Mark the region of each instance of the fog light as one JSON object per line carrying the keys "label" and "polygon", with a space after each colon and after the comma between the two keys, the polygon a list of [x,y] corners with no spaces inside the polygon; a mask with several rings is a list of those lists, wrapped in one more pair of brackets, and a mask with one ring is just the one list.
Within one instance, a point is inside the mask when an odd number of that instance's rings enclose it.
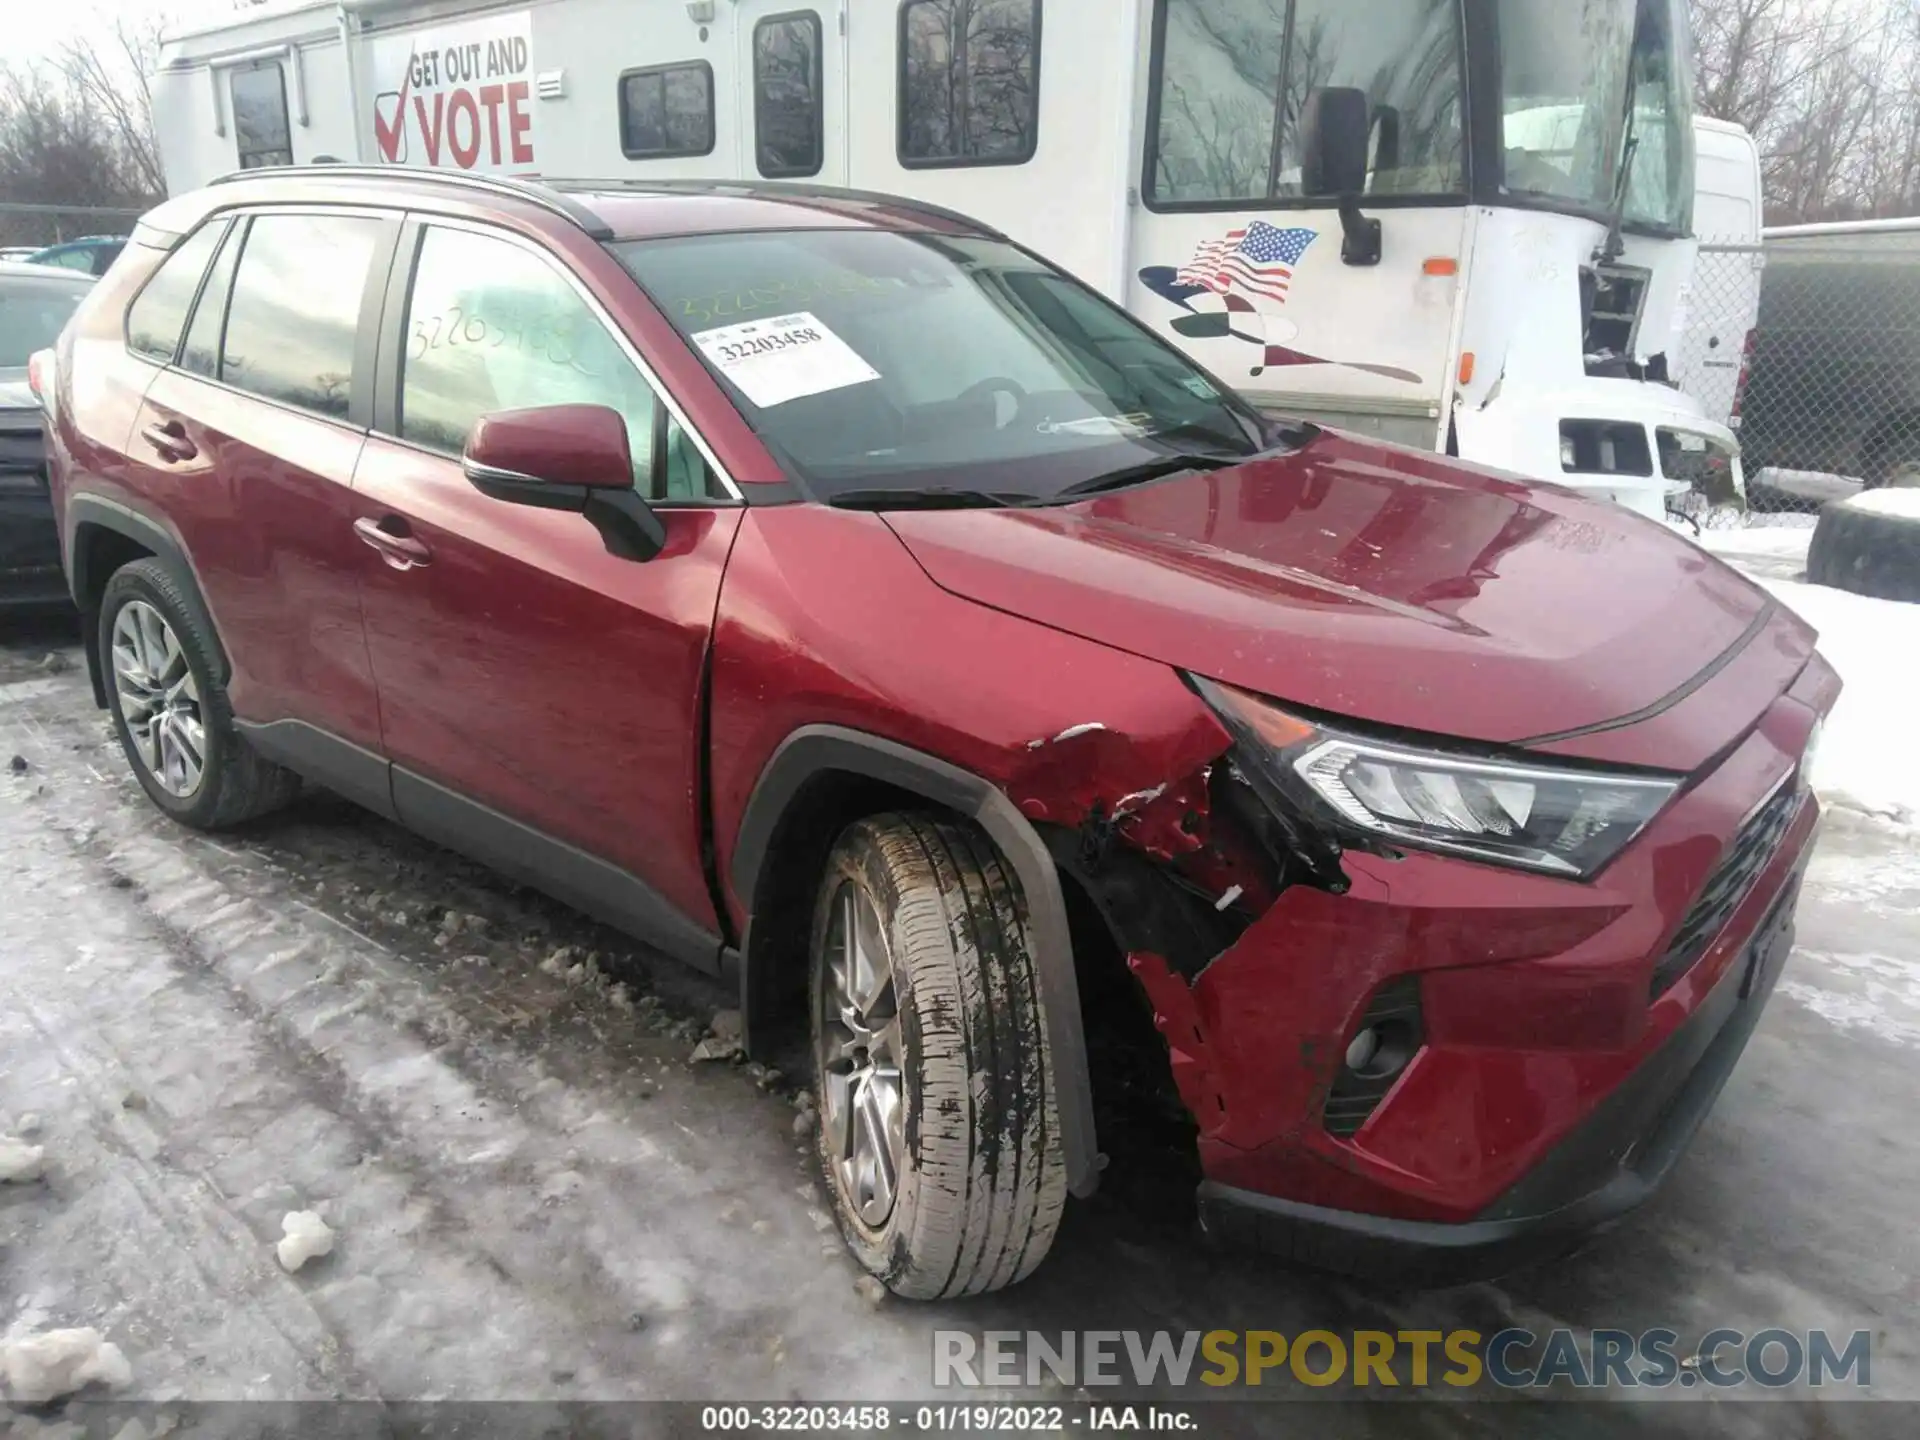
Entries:
{"label": "fog light", "polygon": [[1378,1052],[1380,1041],[1378,1027],[1368,1026],[1355,1035],[1347,1048],[1345,1060],[1348,1069],[1358,1072],[1366,1070]]}
{"label": "fog light", "polygon": [[1346,1068],[1355,1076],[1371,1080],[1390,1079],[1405,1067],[1418,1047],[1419,1041],[1411,1025],[1402,1020],[1395,1019],[1364,1026],[1351,1039],[1345,1053]]}

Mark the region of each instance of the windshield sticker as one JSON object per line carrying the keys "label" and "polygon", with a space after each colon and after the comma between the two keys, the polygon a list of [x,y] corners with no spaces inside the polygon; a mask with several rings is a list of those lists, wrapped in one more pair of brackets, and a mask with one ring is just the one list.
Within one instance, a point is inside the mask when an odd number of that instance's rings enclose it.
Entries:
{"label": "windshield sticker", "polygon": [[1091,437],[1137,439],[1150,435],[1151,416],[1143,413],[1108,416],[1094,416],[1066,421],[1044,421],[1037,428],[1041,434],[1065,434]]}
{"label": "windshield sticker", "polygon": [[877,380],[881,375],[811,312],[802,312],[695,333],[692,338],[709,360],[757,406],[766,410],[800,398]]}
{"label": "windshield sticker", "polygon": [[777,307],[784,311],[811,304],[819,299],[863,293],[878,294],[899,288],[897,284],[873,277],[847,273],[789,278],[767,278],[745,286],[735,286],[709,294],[682,298],[674,303],[682,319],[694,324],[742,320],[753,313]]}

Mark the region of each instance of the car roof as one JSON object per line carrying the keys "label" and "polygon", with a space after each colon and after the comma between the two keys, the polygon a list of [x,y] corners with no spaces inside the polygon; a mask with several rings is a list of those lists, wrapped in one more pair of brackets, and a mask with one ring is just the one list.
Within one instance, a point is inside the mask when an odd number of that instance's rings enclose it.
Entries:
{"label": "car roof", "polygon": [[84,288],[95,283],[96,277],[79,271],[36,263],[0,260],[0,280],[9,281],[15,280],[57,284],[64,283]]}
{"label": "car roof", "polygon": [[142,218],[141,227],[163,244],[193,229],[212,211],[236,204],[333,202],[399,204],[472,215],[477,207],[564,221],[603,241],[750,231],[817,229],[920,231],[989,236],[997,233],[984,224],[940,207],[901,197],[840,188],[786,182],[705,180],[551,179],[538,182],[412,167],[323,164],[242,171],[217,180],[209,187],[169,200]]}

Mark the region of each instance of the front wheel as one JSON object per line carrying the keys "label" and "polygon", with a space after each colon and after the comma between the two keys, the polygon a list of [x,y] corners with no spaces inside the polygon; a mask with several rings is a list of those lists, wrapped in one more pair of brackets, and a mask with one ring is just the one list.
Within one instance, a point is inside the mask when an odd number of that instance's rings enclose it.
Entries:
{"label": "front wheel", "polygon": [[1059,1144],[1053,1061],[1045,1036],[1024,901],[1012,872],[982,832],[967,823],[918,815],[886,815],[857,822],[842,835],[827,864],[812,928],[812,1021],[820,1115],[817,1151],[840,1229],[859,1262],[901,1297],[931,1299],[997,1290],[1030,1274],[1051,1247],[1066,1199],[1065,1167]]}

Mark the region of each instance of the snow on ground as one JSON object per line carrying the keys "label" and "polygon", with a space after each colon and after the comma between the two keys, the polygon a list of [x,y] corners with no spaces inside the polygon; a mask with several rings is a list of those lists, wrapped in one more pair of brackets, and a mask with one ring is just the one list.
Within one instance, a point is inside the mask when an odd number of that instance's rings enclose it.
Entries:
{"label": "snow on ground", "polygon": [[1920,605],[1867,598],[1802,581],[1812,526],[1768,523],[1740,529],[1708,529],[1701,539],[1705,546],[1751,576],[1820,631],[1820,649],[1840,674],[1847,687],[1826,728],[1815,767],[1815,786],[1828,803],[1852,808],[1904,825],[1920,825],[1920,744],[1915,744],[1915,717],[1920,714]]}

